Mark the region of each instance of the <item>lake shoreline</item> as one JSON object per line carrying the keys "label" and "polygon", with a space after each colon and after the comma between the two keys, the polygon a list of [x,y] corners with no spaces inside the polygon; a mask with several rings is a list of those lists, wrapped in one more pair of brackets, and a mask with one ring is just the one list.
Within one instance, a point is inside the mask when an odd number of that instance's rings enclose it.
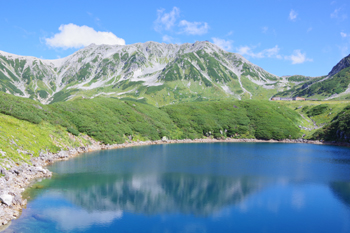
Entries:
{"label": "lake shoreline", "polygon": [[64,161],[75,157],[81,154],[94,151],[115,149],[149,145],[171,144],[182,143],[214,143],[223,142],[240,143],[244,142],[259,143],[301,143],[323,145],[345,146],[350,147],[350,143],[327,142],[315,140],[295,139],[273,140],[247,139],[234,139],[230,138],[224,139],[210,139],[212,138],[201,139],[165,140],[132,142],[120,144],[106,145],[89,138],[92,144],[75,148],[69,148],[69,150],[61,151],[57,153],[45,152],[36,157],[31,158],[32,166],[26,163],[19,165],[13,164],[13,166],[7,170],[1,172],[6,174],[0,178],[0,201],[4,204],[0,204],[0,231],[5,230],[10,225],[11,221],[19,217],[22,209],[26,207],[27,201],[22,199],[22,194],[24,190],[39,179],[44,178],[52,177],[52,172],[45,167],[48,165],[60,161]]}

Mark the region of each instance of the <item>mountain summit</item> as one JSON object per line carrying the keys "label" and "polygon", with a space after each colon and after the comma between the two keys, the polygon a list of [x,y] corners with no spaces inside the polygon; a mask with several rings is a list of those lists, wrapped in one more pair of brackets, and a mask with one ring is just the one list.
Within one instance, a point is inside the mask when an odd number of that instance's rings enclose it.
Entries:
{"label": "mountain summit", "polygon": [[33,57],[19,56],[0,51],[0,90],[19,96],[35,99],[43,103],[49,103],[67,100],[78,97],[92,98],[98,96],[141,99],[156,105],[164,105],[172,103],[200,99],[207,99],[234,98],[238,99],[261,98],[268,98],[278,91],[284,91],[290,85],[284,78],[280,78],[251,63],[239,54],[227,52],[212,43],[206,42],[186,43],[181,45],[152,42],[140,43],[129,45],[90,45],[65,58],[54,60],[46,60]]}
{"label": "mountain summit", "polygon": [[333,69],[329,72],[328,76],[332,76],[336,74],[342,70],[346,68],[350,67],[350,53],[348,56],[344,57],[341,61],[337,63],[337,65],[333,67]]}

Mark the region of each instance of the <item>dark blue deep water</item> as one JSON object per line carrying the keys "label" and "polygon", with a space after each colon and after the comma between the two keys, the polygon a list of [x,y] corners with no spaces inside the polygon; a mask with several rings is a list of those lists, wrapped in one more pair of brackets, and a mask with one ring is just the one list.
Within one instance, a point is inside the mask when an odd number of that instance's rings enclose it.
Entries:
{"label": "dark blue deep water", "polygon": [[350,149],[342,147],[301,144],[240,143],[212,143],[210,144],[179,144],[146,146],[88,153],[69,161],[57,163],[48,168],[55,173],[53,178],[38,182],[28,192],[30,199],[27,207],[22,214],[5,232],[120,232],[124,233],[139,232],[163,232],[167,233],[180,232],[299,232],[350,232]]}

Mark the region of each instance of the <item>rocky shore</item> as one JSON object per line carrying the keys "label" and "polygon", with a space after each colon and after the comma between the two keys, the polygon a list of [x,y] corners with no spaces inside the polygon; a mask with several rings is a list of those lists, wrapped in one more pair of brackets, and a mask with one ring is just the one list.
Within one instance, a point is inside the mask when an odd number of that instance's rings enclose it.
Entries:
{"label": "rocky shore", "polygon": [[4,227],[14,219],[19,218],[22,208],[26,207],[27,201],[22,199],[22,192],[35,181],[41,178],[51,177],[52,173],[45,167],[57,161],[67,160],[78,155],[86,152],[90,152],[98,150],[113,149],[137,146],[162,144],[185,143],[202,143],[225,142],[247,142],[292,143],[329,144],[327,145],[350,146],[350,143],[340,143],[330,142],[314,141],[302,139],[297,139],[293,140],[287,139],[279,141],[275,140],[242,139],[234,139],[230,138],[224,139],[200,139],[168,140],[164,137],[162,140],[154,141],[144,141],[110,145],[105,145],[90,139],[93,145],[84,146],[76,148],[71,148],[66,151],[61,151],[58,153],[43,152],[37,157],[31,157],[31,165],[26,163],[19,165],[13,163],[7,169],[0,167],[0,232],[1,230],[1,226]]}

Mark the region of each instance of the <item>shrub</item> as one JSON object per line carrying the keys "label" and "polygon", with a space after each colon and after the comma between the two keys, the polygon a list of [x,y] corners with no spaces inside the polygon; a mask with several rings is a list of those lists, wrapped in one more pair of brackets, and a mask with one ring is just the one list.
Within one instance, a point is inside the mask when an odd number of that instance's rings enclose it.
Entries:
{"label": "shrub", "polygon": [[67,130],[68,132],[76,136],[79,136],[80,133],[79,132],[77,129],[70,127],[68,127]]}

